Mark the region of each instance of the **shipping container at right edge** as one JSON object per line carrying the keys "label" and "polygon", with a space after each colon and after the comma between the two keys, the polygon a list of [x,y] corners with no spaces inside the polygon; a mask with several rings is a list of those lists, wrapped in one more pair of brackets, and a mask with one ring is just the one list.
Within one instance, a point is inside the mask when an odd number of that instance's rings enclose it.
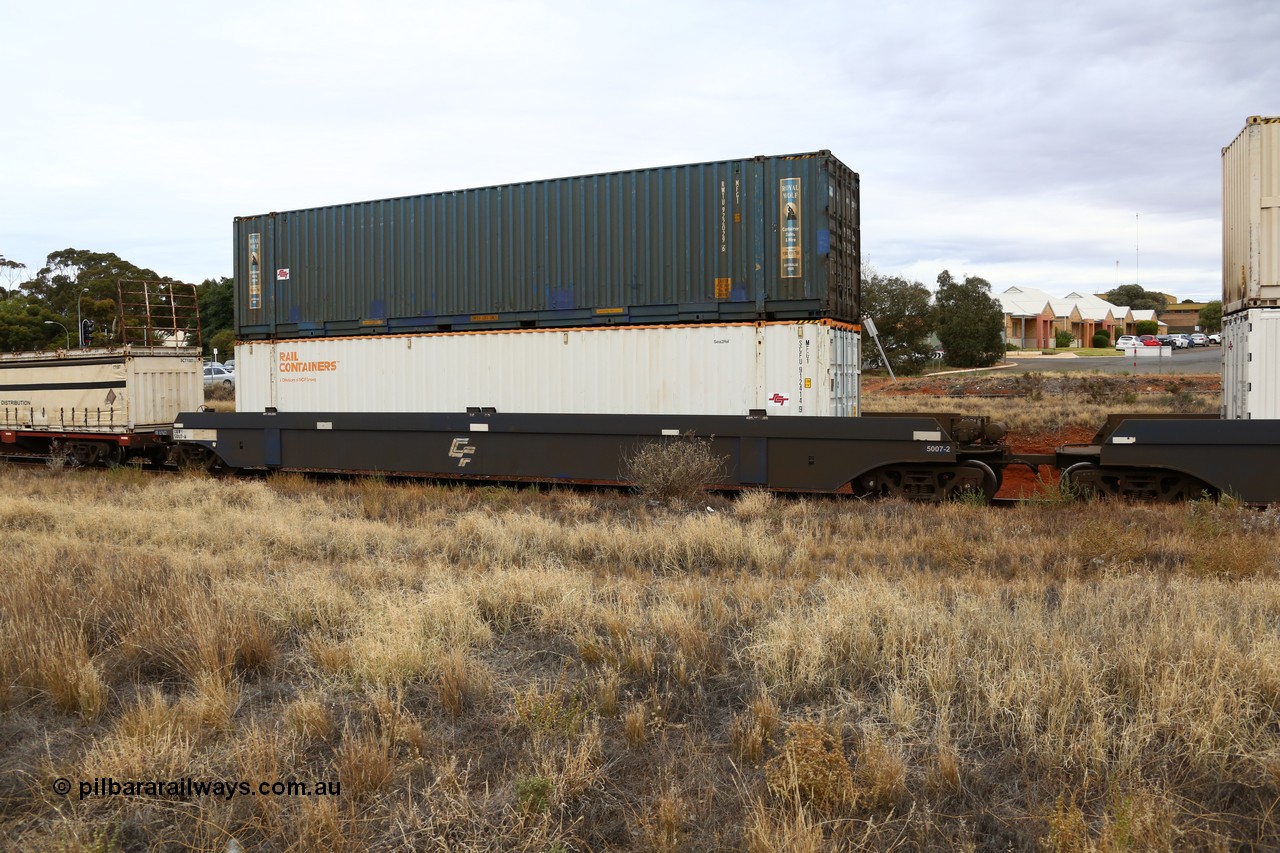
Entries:
{"label": "shipping container at right edge", "polygon": [[503,413],[684,414],[795,416],[857,416],[859,386],[859,327],[832,321],[803,321],[412,334],[243,342],[237,345],[237,411],[324,412],[461,412],[471,408],[491,408]]}
{"label": "shipping container at right edge", "polygon": [[1223,322],[1223,417],[1227,419],[1280,419],[1280,370],[1276,369],[1280,345],[1280,308],[1242,310],[1225,316]]}
{"label": "shipping container at right edge", "polygon": [[1248,119],[1245,127],[1222,153],[1223,183],[1223,307],[1226,314],[1251,308],[1280,307],[1280,117],[1253,116]]}

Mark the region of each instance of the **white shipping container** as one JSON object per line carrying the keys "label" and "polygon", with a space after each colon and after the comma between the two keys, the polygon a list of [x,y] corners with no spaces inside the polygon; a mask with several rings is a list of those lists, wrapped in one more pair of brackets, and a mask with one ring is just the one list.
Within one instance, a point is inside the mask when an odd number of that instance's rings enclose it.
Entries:
{"label": "white shipping container", "polygon": [[857,326],[829,321],[608,327],[303,339],[237,344],[237,411],[259,412],[270,406],[282,412],[410,412],[463,411],[469,407],[492,407],[504,413],[693,414],[745,415],[754,408],[771,415],[850,416],[858,415],[859,371],[859,331]]}
{"label": "white shipping container", "polygon": [[1230,313],[1254,307],[1280,306],[1280,117],[1255,117],[1248,118],[1246,126],[1231,144],[1222,150],[1223,185],[1223,312]]}
{"label": "white shipping container", "polygon": [[179,412],[194,410],[203,404],[203,372],[199,350],[187,348],[148,347],[127,349],[93,349],[5,354],[0,356],[0,424],[9,429],[40,429],[97,432],[121,432],[141,428],[171,426]]}
{"label": "white shipping container", "polygon": [[1225,316],[1223,320],[1222,350],[1223,354],[1223,418],[1228,419],[1280,419],[1280,307],[1248,310]]}

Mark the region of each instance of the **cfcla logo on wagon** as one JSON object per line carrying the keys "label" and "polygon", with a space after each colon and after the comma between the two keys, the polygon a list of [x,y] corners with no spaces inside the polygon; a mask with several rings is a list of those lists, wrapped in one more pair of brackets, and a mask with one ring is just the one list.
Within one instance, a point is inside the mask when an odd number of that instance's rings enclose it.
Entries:
{"label": "cfcla logo on wagon", "polygon": [[790,398],[780,393],[775,393],[768,398],[768,402],[770,406],[785,407],[789,401]]}

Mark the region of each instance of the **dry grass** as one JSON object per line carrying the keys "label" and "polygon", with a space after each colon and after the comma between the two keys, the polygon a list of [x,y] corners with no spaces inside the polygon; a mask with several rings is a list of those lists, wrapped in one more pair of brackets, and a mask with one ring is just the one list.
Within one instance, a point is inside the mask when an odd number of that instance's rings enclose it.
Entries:
{"label": "dry grass", "polygon": [[[944,849],[1151,850],[1273,848],[1280,844],[1280,516],[1226,504],[1171,507],[1056,503],[1011,509],[783,499],[751,492],[716,514],[678,512],[630,495],[470,489],[373,481],[227,480],[111,472],[2,469],[0,578],[0,847],[41,851],[226,850],[232,837],[247,850],[746,850]],[[132,780],[339,781],[338,796],[78,796],[79,781]],[[73,781],[69,796],[52,789],[57,778]]]}
{"label": "dry grass", "polygon": [[1110,413],[1152,414],[1157,413],[1207,414],[1219,412],[1221,396],[1218,377],[1194,375],[1141,375],[1086,373],[1041,373],[1011,374],[996,371],[907,379],[894,385],[881,383],[878,389],[864,395],[862,403],[865,412],[954,412],[967,415],[988,415],[1004,421],[1014,433],[1053,433],[1076,427],[1098,427]]}

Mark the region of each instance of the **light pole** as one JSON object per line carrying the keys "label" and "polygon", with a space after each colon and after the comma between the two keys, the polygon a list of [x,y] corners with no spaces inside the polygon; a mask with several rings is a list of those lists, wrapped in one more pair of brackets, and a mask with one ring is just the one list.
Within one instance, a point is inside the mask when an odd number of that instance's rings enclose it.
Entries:
{"label": "light pole", "polygon": [[56,325],[63,329],[63,330],[66,335],[67,350],[71,350],[70,343],[70,336],[68,331],[64,324],[56,321],[47,320],[43,322],[46,325]]}
{"label": "light pole", "polygon": [[87,288],[83,288],[77,298],[77,334],[78,348],[83,348],[84,344],[83,331],[83,325],[81,317],[81,302],[83,295],[88,292]]}

